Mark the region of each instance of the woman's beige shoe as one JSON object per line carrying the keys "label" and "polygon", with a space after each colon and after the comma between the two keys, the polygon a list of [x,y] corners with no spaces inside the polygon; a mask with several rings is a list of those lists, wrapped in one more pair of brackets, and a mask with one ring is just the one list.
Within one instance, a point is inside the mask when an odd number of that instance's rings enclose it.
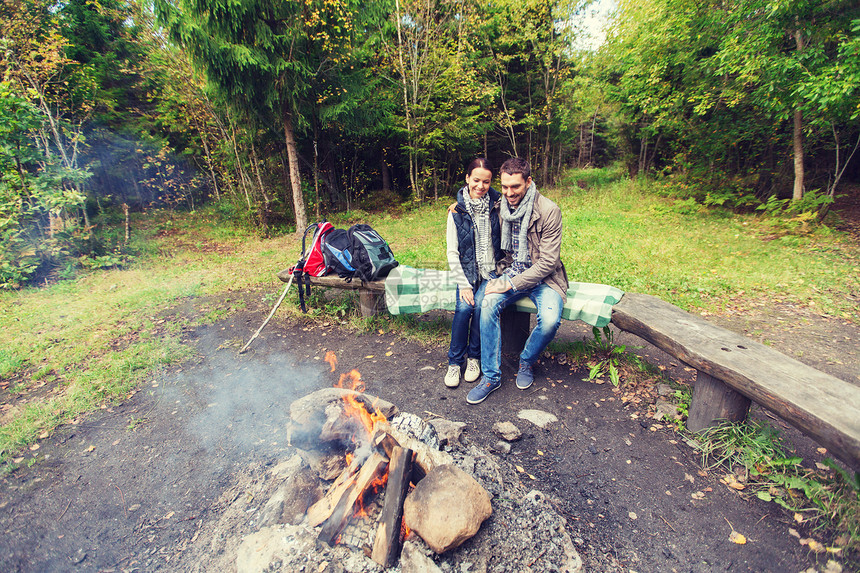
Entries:
{"label": "woman's beige shoe", "polygon": [[444,382],[447,387],[454,388],[458,386],[460,382],[460,365],[449,365],[448,370],[444,378]]}
{"label": "woman's beige shoe", "polygon": [[481,372],[479,359],[468,358],[464,376],[464,380],[467,382],[473,382],[477,380],[480,376]]}

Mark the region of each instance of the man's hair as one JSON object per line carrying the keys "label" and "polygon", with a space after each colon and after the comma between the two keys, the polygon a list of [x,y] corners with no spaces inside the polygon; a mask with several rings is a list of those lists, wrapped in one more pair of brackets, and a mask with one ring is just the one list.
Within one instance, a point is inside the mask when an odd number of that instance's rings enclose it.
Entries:
{"label": "man's hair", "polygon": [[482,168],[487,170],[491,172],[491,177],[495,175],[495,171],[492,165],[488,159],[482,157],[478,157],[471,161],[466,170],[466,175],[470,176],[474,169],[478,168]]}
{"label": "man's hair", "polygon": [[528,162],[522,158],[516,157],[512,157],[505,161],[500,168],[500,173],[509,174],[507,175],[521,174],[524,181],[528,180],[531,174],[531,170]]}

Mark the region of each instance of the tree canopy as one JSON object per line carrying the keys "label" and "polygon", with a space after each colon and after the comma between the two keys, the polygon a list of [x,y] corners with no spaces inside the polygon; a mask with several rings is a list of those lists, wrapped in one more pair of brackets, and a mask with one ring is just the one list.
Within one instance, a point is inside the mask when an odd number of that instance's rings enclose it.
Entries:
{"label": "tree canopy", "polygon": [[157,207],[194,209],[209,201],[224,215],[269,233],[282,229],[304,230],[311,209],[317,218],[334,210],[375,207],[454,194],[461,184],[464,166],[476,155],[488,156],[496,165],[513,154],[529,159],[540,185],[550,185],[568,168],[624,161],[632,175],[669,177],[692,184],[698,201],[738,208],[793,206],[823,215],[846,181],[860,177],[860,8],[849,0],[620,1],[607,42],[594,52],[575,49],[580,19],[591,3],[587,0],[502,0],[488,4],[469,0],[230,0],[0,0],[0,100],[0,233],[0,285],[13,286],[95,260],[119,264],[127,247],[104,230],[112,208],[125,204],[132,212]]}

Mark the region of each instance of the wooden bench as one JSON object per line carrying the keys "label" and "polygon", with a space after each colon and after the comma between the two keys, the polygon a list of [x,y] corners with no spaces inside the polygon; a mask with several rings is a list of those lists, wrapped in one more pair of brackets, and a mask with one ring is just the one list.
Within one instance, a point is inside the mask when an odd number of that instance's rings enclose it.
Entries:
{"label": "wooden bench", "polygon": [[699,431],[723,419],[738,421],[746,418],[751,400],[768,409],[826,447],[833,455],[860,471],[860,387],[826,374],[746,337],[716,326],[654,296],[627,292],[613,308],[612,323],[620,329],[637,335],[698,371],[687,426],[691,431]]}
{"label": "wooden bench", "polygon": [[[319,277],[309,277],[311,285],[347,290],[357,290],[359,295],[359,305],[362,316],[367,317],[386,311],[384,281],[365,282],[357,278],[347,281],[335,275],[328,275]],[[288,270],[283,270],[276,275],[283,282],[288,282],[290,277]]]}
{"label": "wooden bench", "polygon": [[[620,302],[613,307],[612,324],[643,339],[697,371],[687,425],[690,430],[697,431],[712,426],[720,420],[742,421],[746,418],[751,401],[758,403],[814,439],[856,470],[860,470],[860,387],[826,374],[746,337],[716,326],[654,296],[626,292]],[[366,283],[356,279],[350,282],[335,276],[311,277],[311,284],[332,288],[358,290],[362,316],[371,316],[386,310],[384,280]],[[518,353],[523,348],[530,331],[530,314],[536,311],[526,302],[504,309],[501,324],[504,353]],[[290,278],[283,270],[278,276],[284,283]]]}

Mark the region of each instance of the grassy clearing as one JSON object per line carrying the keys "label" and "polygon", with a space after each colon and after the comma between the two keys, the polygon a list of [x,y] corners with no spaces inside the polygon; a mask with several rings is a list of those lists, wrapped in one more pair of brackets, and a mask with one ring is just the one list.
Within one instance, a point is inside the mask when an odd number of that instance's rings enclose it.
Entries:
{"label": "grassy clearing", "polygon": [[[718,312],[728,305],[747,308],[756,300],[781,301],[810,306],[823,313],[853,321],[860,320],[857,295],[860,290],[860,249],[823,226],[805,234],[787,234],[778,221],[753,214],[735,214],[720,210],[707,210],[689,202],[662,197],[650,192],[654,184],[646,180],[633,181],[612,175],[612,169],[590,172],[572,171],[559,188],[547,192],[562,208],[565,224],[562,254],[571,280],[610,284],[623,290],[653,294],[684,308]],[[585,191],[571,186],[577,181],[589,187]]]}
{"label": "grassy clearing", "polygon": [[[186,301],[206,296],[221,301],[194,318],[194,323],[214,323],[244,304],[232,292],[257,291],[262,301],[272,305],[284,286],[273,275],[299,258],[300,241],[294,236],[265,239],[217,222],[215,214],[205,211],[193,214],[150,213],[133,225],[135,261],[122,270],[98,271],[43,288],[0,293],[0,390],[8,391],[10,399],[0,412],[0,462],[9,458],[56,426],[126,394],[159,367],[185,358],[191,351],[180,342],[181,319],[164,320]],[[766,218],[699,209],[696,205],[651,193],[648,181],[626,181],[616,169],[571,172],[559,187],[545,192],[562,206],[565,222],[562,256],[572,280],[612,284],[622,289],[658,295],[684,308],[715,312],[728,305],[743,307],[758,300],[783,300],[816,307],[819,311],[853,321],[860,321],[856,300],[860,267],[857,247],[823,228],[804,235],[789,234]],[[445,209],[451,200],[447,198],[426,205],[402,207],[374,214],[358,211],[329,217],[340,228],[359,221],[370,223],[388,240],[402,264],[425,268],[445,268]],[[437,344],[447,339],[449,323],[445,317],[402,317],[364,320],[356,316],[354,295],[312,301],[309,319],[334,320],[355,330],[394,331],[416,340]],[[293,294],[283,303],[282,314],[300,316]]]}

